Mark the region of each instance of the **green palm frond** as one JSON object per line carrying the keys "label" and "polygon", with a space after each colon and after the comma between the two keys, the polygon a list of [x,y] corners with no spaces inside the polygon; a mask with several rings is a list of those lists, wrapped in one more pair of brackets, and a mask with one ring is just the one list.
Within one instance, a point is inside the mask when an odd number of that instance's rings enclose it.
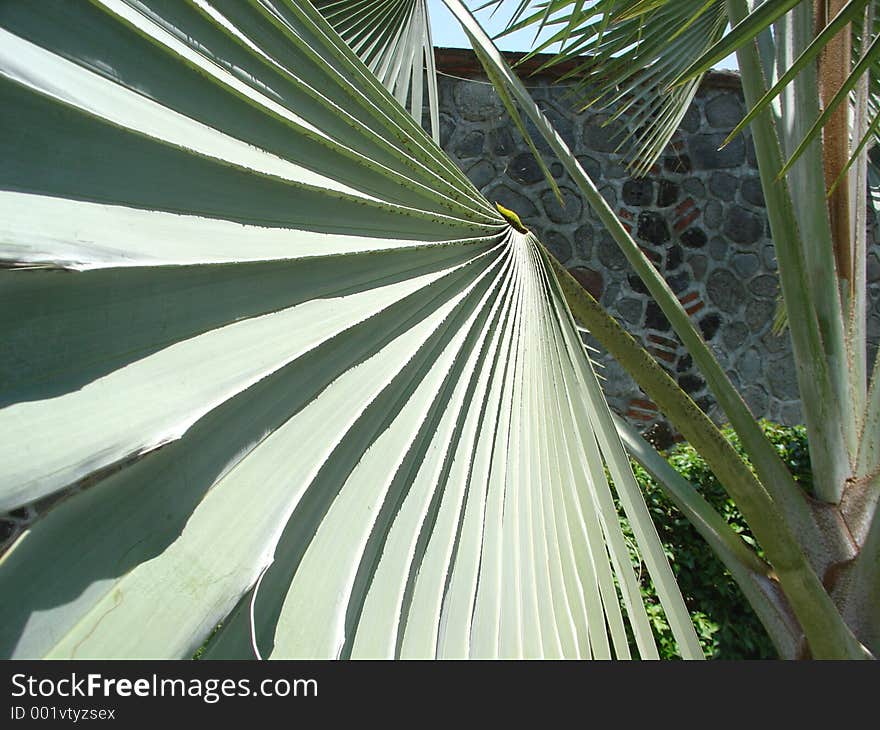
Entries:
{"label": "green palm frond", "polygon": [[576,80],[574,93],[584,107],[607,110],[611,115],[609,122],[619,117],[627,119],[626,130],[615,139],[619,149],[625,147],[634,174],[645,175],[656,161],[678,127],[700,83],[701,75],[694,76],[684,84],[669,88],[692,63],[722,38],[727,22],[726,8],[722,0],[678,0],[674,2],[635,0],[602,0],[593,3],[562,1],[535,4],[535,12],[508,27],[509,32],[540,23],[559,29],[532,52],[537,53],[561,42],[562,47],[545,66],[574,61],[576,66],[562,78]]}
{"label": "green palm frond", "polygon": [[[864,146],[880,140],[880,77],[880,18],[869,0],[849,0],[816,33],[814,38],[788,66],[776,69],[778,78],[731,133],[725,144],[738,134],[760,114],[809,66],[814,66],[822,53],[843,33],[849,34],[852,48],[852,62],[842,86],[818,116],[790,154],[780,174],[787,172],[814,141],[818,139],[836,108],[841,104],[854,102],[856,85],[864,75],[867,79],[868,130],[853,140],[851,157],[844,170],[833,184],[838,183]],[[761,33],[770,32],[775,22],[805,0],[769,0],[760,5],[702,57],[694,62],[682,75],[680,80],[687,80],[706,70],[709,66],[753,39]],[[870,17],[873,30],[868,39],[863,39],[866,14]]]}
{"label": "green palm frond", "polygon": [[685,657],[700,656],[695,634],[571,316],[533,235],[514,229],[428,137],[310,3],[302,0],[158,2],[51,0],[0,5],[0,152],[4,161],[0,175],[0,383],[0,509],[36,504],[45,512],[0,559],[0,625],[0,651],[7,657],[189,657],[211,635],[204,657],[625,657],[658,655],[613,499],[620,498]]}
{"label": "green palm frond", "polygon": [[435,141],[439,142],[439,115],[437,81],[432,40],[426,0],[316,0],[314,4],[339,34],[398,101],[409,109],[416,121],[421,122],[423,110],[423,89],[427,87],[430,128]]}
{"label": "green palm frond", "polygon": [[[774,24],[805,0],[770,0],[756,5],[751,13],[727,32],[727,8],[721,0],[597,0],[591,3],[559,0],[518,4],[506,32],[512,32],[541,22],[560,29],[532,52],[536,53],[561,42],[563,46],[546,65],[577,60],[579,64],[567,75],[578,77],[587,106],[611,108],[616,115],[628,115],[632,120],[627,135],[621,137],[621,144],[633,137],[630,154],[634,171],[644,173],[662,152],[682,118],[704,73],[713,65],[761,35],[774,32]],[[844,88],[801,139],[787,161],[786,170],[795,163],[806,148],[818,137],[835,108],[849,98],[863,74],[869,79],[869,132],[853,142],[853,159],[857,156],[860,142],[867,146],[880,139],[880,43],[880,14],[873,10],[872,33],[867,43],[862,43],[864,15],[872,8],[869,0],[849,0],[790,65],[778,70],[770,88],[729,136],[727,142],[741,132],[779,96],[809,64],[815,64],[818,57],[840,32],[851,33],[853,60]],[[495,0],[494,5],[501,6],[504,0]],[[525,14],[530,4],[535,11]]]}

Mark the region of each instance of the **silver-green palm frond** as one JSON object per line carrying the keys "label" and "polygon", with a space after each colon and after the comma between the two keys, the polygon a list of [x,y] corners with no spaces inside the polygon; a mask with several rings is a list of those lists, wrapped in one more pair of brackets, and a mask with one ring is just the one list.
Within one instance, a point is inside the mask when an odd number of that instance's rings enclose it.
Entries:
{"label": "silver-green palm frond", "polygon": [[57,0],[0,5],[0,148],[1,377],[0,508],[37,504],[43,514],[0,559],[0,627],[2,654],[13,657],[188,657],[213,633],[206,657],[625,657],[658,655],[615,506],[615,492],[630,522],[684,656],[700,656],[696,636],[570,315],[533,234],[513,229],[397,103],[311,4],[302,0],[157,2]]}
{"label": "silver-green palm frond", "polygon": [[557,30],[532,52],[537,53],[561,42],[561,48],[546,65],[573,61],[575,66],[562,78],[571,78],[577,84],[572,94],[581,106],[609,111],[609,121],[621,117],[627,120],[615,141],[621,149],[625,147],[634,174],[646,174],[661,154],[679,125],[702,79],[702,74],[696,75],[685,84],[667,89],[691,64],[721,39],[728,21],[724,0],[678,0],[671,2],[636,0],[603,0],[592,2],[578,1],[534,3],[534,12],[526,15],[519,4],[515,9],[523,16],[509,25],[512,32],[535,24]]}
{"label": "silver-green palm frond", "polygon": [[[672,82],[672,89],[688,82],[735,49],[761,183],[789,328],[798,385],[809,439],[815,496],[824,503],[841,506],[864,488],[873,496],[852,517],[846,516],[847,542],[853,537],[859,568],[846,590],[872,595],[877,593],[878,525],[875,490],[880,464],[880,360],[867,361],[868,266],[866,193],[876,203],[876,149],[870,166],[868,148],[876,134],[877,2],[834,0],[816,4],[802,0],[727,0],[725,6],[732,29]],[[816,656],[866,656],[865,644],[855,635],[874,636],[875,613],[844,620],[850,606],[860,601],[818,579],[822,573],[799,556],[827,539],[819,534],[834,530],[806,513],[812,509],[756,427],[756,423],[675,298],[568,149],[542,115],[518,79],[509,72],[504,79],[636,271],[699,366],[750,455],[763,487],[783,508],[784,516],[757,527],[775,507],[753,509],[748,517],[768,555],[789,556],[802,566],[797,576],[778,573],[797,615],[807,617],[803,627]],[[662,399],[665,388],[647,382],[647,366],[608,331],[603,335],[642,385]],[[575,287],[568,287],[573,308],[600,333],[606,323],[605,314]],[[602,6],[590,35],[601,40],[612,25],[619,2],[590,3],[591,12]],[[571,9],[572,18],[583,14],[584,3],[537,3],[538,11],[521,24],[550,23],[549,10]],[[740,505],[746,505],[757,492],[733,472],[723,483]],[[632,14],[659,11],[665,0],[627,3]],[[785,536],[782,531],[796,523],[813,537]],[[460,11],[462,22],[476,25],[459,0],[445,0]],[[562,33],[573,37],[576,29],[562,14]],[[700,452],[717,459],[713,445],[704,442]],[[681,429],[690,428],[689,420],[680,415]],[[778,568],[789,560],[769,558]],[[524,12],[525,1],[516,3],[515,12]],[[494,63],[507,68],[497,52]],[[675,412],[675,405],[668,402],[665,413]]]}
{"label": "silver-green palm frond", "polygon": [[427,88],[430,126],[434,139],[439,142],[439,114],[437,82],[427,0],[317,0],[314,4],[339,34],[402,105],[406,106],[417,121],[422,121],[424,88]]}
{"label": "silver-green palm frond", "polygon": [[[750,42],[761,48],[769,88],[729,137],[734,137],[775,101],[804,72],[814,72],[818,57],[844,34],[849,35],[852,60],[838,94],[815,116],[788,152],[787,170],[819,136],[838,105],[854,99],[859,82],[864,77],[868,83],[866,124],[856,132],[850,165],[860,150],[858,142],[868,145],[880,139],[880,124],[877,105],[880,98],[880,19],[870,0],[852,0],[837,4],[836,11],[820,24],[811,43],[793,47],[786,38],[794,21],[788,17],[810,0],[771,0],[753,4],[752,10],[733,27],[728,27],[728,5],[722,0],[552,0],[543,2],[509,2],[511,15],[508,33],[531,25],[559,29],[532,52],[536,53],[562,42],[562,47],[546,65],[575,60],[578,64],[567,75],[577,77],[587,105],[599,108],[607,105],[615,115],[627,114],[632,121],[621,143],[633,137],[631,160],[635,172],[644,173],[661,154],[683,116],[703,75],[715,64]],[[504,6],[505,0],[493,0],[489,5]]]}

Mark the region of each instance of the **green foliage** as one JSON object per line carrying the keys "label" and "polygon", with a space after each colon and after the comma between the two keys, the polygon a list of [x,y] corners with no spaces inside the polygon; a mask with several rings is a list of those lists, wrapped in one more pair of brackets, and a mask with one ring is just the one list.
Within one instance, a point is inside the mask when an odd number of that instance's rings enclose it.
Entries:
{"label": "green foliage", "polygon": [[[634,471],[691,614],[706,657],[721,659],[776,658],[775,650],[763,627],[730,574],[693,527],[645,470],[633,463]],[[674,468],[693,484],[742,538],[761,551],[741,514],[705,462],[691,445],[683,443],[675,446],[664,454]],[[812,482],[806,429],[802,426],[787,427],[764,420],[760,425],[798,483],[810,491]],[[642,569],[642,592],[662,658],[675,658],[675,643],[646,574]],[[734,432],[728,426],[721,431],[740,454],[745,455]]]}

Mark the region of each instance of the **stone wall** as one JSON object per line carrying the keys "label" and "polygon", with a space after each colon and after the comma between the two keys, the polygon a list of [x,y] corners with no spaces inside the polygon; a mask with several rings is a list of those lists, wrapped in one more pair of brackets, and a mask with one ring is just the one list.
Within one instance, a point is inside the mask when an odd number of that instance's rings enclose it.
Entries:
{"label": "stone wall", "polygon": [[[627,227],[679,297],[755,415],[790,424],[801,422],[801,414],[789,336],[771,333],[778,297],[776,264],[752,142],[747,132],[719,152],[718,147],[745,113],[738,74],[713,72],[707,77],[665,153],[648,176],[637,180],[627,173],[625,156],[616,152],[624,121],[602,126],[608,117],[600,113],[573,113],[568,86],[554,85],[549,77],[528,78],[532,94]],[[440,76],[441,144],[487,198],[514,210],[595,297],[643,343],[707,412],[722,420],[702,378],[667,321],[612,240],[543,141],[538,144],[565,198],[561,207],[495,93],[465,51],[438,52]],[[612,407],[638,425],[649,426],[660,421],[655,407],[619,365],[603,353],[597,358],[604,366],[604,387]],[[871,220],[868,234],[873,241],[868,266],[870,305],[868,328],[872,357],[880,336],[880,253],[877,221]]]}

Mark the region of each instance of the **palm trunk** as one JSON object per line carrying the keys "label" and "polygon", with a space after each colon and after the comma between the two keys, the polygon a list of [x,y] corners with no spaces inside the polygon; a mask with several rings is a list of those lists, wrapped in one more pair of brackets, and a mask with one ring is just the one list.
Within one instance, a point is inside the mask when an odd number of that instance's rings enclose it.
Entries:
{"label": "palm trunk", "polygon": [[[852,302],[854,295],[854,264],[850,234],[850,205],[848,185],[838,185],[830,196],[828,202],[838,276],[840,280],[841,295],[845,304]],[[819,58],[818,79],[822,107],[827,107],[846,80],[851,64],[851,26],[847,23],[826,47]],[[823,150],[823,159],[826,189],[830,189],[846,165],[850,155],[849,142],[850,129],[849,118],[849,104],[839,104],[824,129]],[[817,0],[815,13],[817,34],[837,12],[846,4],[846,0]]]}

